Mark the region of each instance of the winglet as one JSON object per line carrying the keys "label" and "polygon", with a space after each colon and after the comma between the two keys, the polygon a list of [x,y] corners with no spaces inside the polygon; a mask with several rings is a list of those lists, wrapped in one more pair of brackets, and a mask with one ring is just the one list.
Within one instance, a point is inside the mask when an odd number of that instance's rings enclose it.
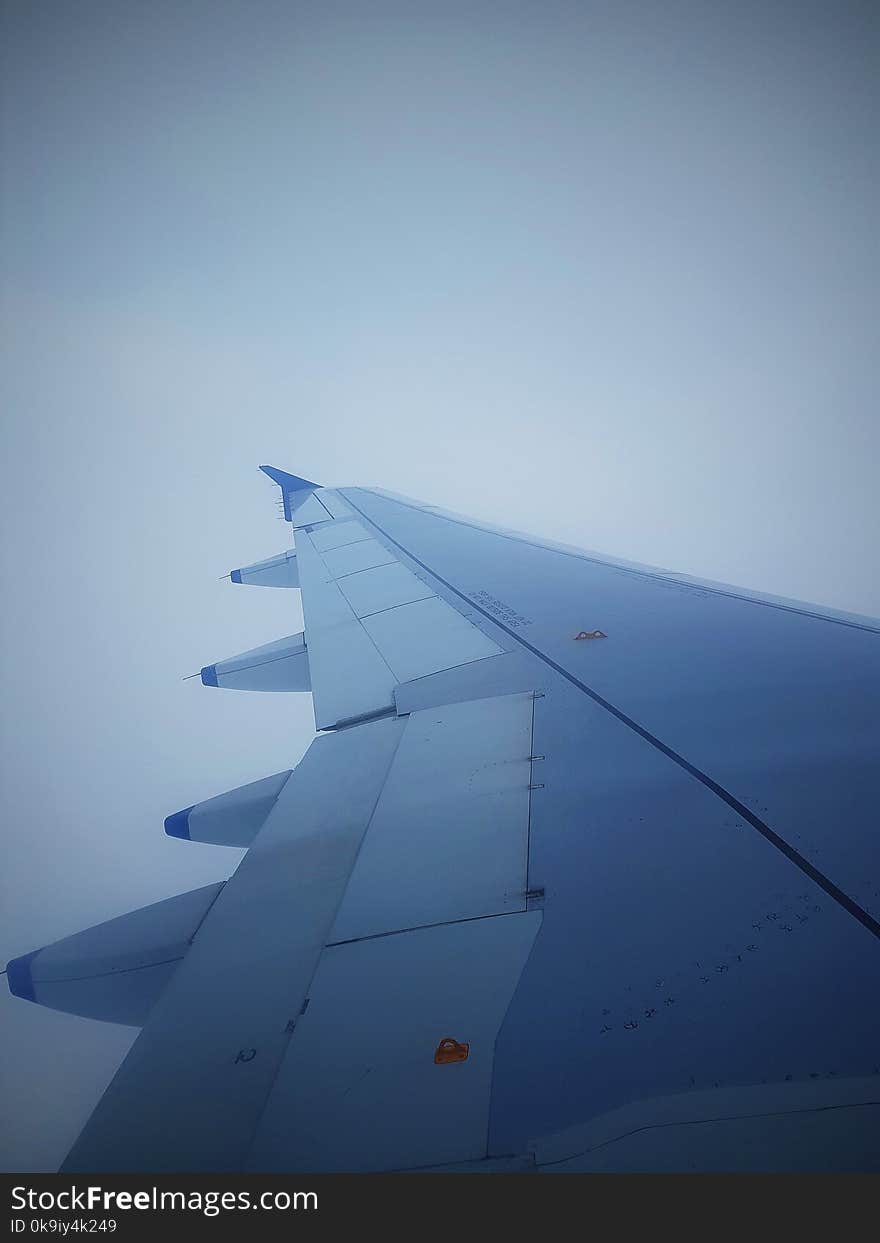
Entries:
{"label": "winglet", "polygon": [[323,486],[301,477],[293,475],[271,466],[261,464],[260,469],[281,488],[285,521],[292,521],[292,512],[290,502],[290,494],[301,492],[311,492]]}
{"label": "winglet", "polygon": [[260,470],[267,474],[271,479],[286,491],[290,492],[304,490],[313,490],[321,487],[321,485],[300,477],[293,475],[271,466],[261,465]]}

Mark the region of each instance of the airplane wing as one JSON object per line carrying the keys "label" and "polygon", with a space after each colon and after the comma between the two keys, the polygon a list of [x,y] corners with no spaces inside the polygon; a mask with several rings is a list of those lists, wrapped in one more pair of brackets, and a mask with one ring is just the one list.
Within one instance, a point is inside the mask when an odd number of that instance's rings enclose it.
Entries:
{"label": "airplane wing", "polygon": [[[210,687],[312,693],[318,735],[298,766],[170,815],[166,831],[180,838],[249,847],[229,882],[176,899],[166,926],[151,907],[9,964],[10,987],[34,1001],[141,1025],[143,1029],[63,1166],[70,1171],[880,1169],[880,1000],[880,880],[878,866],[880,623],[547,543],[370,488],[331,488],[264,466],[279,487],[296,548],[231,573],[234,584],[300,588],[305,632],[205,667],[201,680]],[[89,996],[75,996],[79,955]],[[119,972],[143,982],[120,991]]]}

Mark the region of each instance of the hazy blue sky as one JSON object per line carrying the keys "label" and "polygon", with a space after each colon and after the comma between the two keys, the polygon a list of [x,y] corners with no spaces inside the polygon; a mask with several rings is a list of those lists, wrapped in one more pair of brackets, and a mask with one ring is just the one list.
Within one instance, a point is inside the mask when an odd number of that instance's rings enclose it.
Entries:
{"label": "hazy blue sky", "polygon": [[[3,612],[5,860],[0,957],[13,957],[133,907],[227,876],[237,854],[164,838],[167,812],[292,764],[313,733],[309,697],[221,693],[179,679],[204,664],[301,628],[297,593],[236,589],[218,576],[287,546],[288,529],[274,519],[276,490],[255,469],[266,460],[329,484],[376,484],[546,537],[849,610],[880,614],[877,562],[878,150],[880,10],[874,1],[663,0],[419,3],[246,0],[3,0],[2,196],[4,435],[2,492],[6,598]],[[2,997],[3,1168],[53,1168],[61,1160],[131,1039],[132,1030],[91,1023]]]}

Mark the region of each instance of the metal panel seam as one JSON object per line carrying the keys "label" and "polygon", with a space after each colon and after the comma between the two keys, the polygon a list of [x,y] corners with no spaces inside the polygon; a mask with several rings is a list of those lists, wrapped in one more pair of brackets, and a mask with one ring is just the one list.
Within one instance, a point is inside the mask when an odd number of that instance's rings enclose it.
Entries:
{"label": "metal panel seam", "polygon": [[369,934],[359,937],[353,937],[327,942],[324,948],[330,948],[386,938],[386,937],[403,935],[413,932],[428,929],[445,927],[468,923],[481,922],[489,919],[506,918],[530,913],[524,906],[523,908],[515,910],[490,912],[486,914],[474,916],[468,916],[458,919],[443,920],[424,924],[417,924],[406,927]]}

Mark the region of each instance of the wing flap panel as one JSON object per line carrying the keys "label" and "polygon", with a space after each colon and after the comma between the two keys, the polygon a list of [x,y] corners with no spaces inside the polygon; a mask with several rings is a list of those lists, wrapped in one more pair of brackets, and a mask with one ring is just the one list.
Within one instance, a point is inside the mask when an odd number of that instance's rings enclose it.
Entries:
{"label": "wing flap panel", "polygon": [[[250,1153],[247,1168],[253,1171],[306,1170],[347,1171],[396,1170],[486,1157],[495,1040],[538,931],[543,914],[535,911],[432,928],[327,948],[310,989],[309,1010],[301,1017]],[[440,1041],[450,1037],[469,1046],[466,1060],[440,1066],[433,1060]]]}
{"label": "wing flap panel", "polygon": [[400,682],[410,681],[439,671],[501,654],[503,649],[437,596],[404,605],[364,618],[362,624]]}
{"label": "wing flap panel", "polygon": [[317,729],[328,728],[340,722],[373,714],[393,707],[393,692],[397,679],[354,614],[339,588],[329,577],[329,573],[305,532],[298,535],[298,556],[303,587],[303,607],[309,646],[309,659]]}
{"label": "wing flap panel", "polygon": [[399,562],[395,562],[347,576],[339,580],[339,587],[358,618],[433,596],[433,590],[414,575]]}
{"label": "wing flap panel", "polygon": [[310,533],[310,539],[314,548],[322,554],[326,551],[373,538],[361,523],[354,521],[341,521],[321,528]]}
{"label": "wing flap panel", "polygon": [[531,764],[529,759],[534,699],[529,693],[447,705],[412,714],[407,720],[405,731],[330,936],[330,941],[343,941],[427,925],[525,909]]}
{"label": "wing flap panel", "polygon": [[331,575],[334,579],[396,562],[397,558],[375,539],[370,538],[322,552],[322,558]]}

